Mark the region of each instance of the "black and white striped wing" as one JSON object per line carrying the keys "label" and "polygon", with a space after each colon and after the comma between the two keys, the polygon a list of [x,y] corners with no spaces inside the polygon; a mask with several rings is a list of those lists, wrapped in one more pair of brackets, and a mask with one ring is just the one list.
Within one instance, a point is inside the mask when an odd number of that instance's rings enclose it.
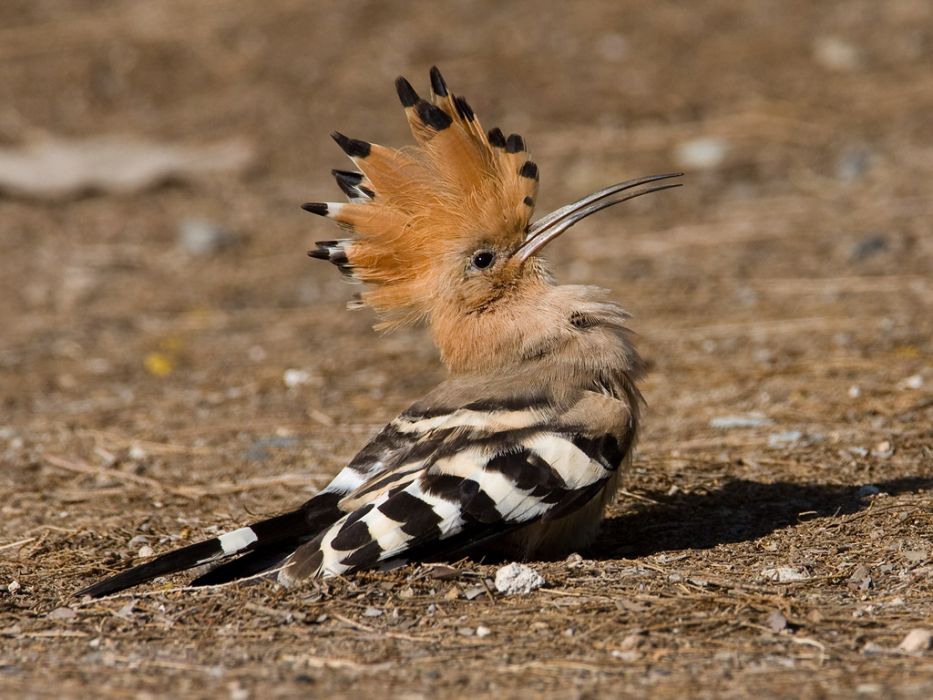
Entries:
{"label": "black and white striped wing", "polygon": [[[627,452],[634,436],[622,424],[618,430],[594,435],[572,425],[561,425],[560,418],[546,411],[524,409],[505,416],[463,409],[441,416],[420,418],[419,437],[407,450],[413,459],[375,477],[342,501],[354,509],[287,559],[278,577],[286,585],[313,575],[338,575],[399,558],[412,559],[435,558],[505,534],[530,523],[562,517],[590,502],[612,477]],[[417,448],[422,441],[431,449]]]}
{"label": "black and white striped wing", "polygon": [[459,390],[443,384],[448,401],[432,400],[413,406],[376,435],[322,492],[292,511],[168,553],[85,588],[78,595],[104,596],[156,578],[206,564],[221,564],[193,581],[194,585],[223,583],[275,569],[286,583],[309,576],[338,574],[365,568],[396,558],[433,558],[460,551],[533,522],[563,517],[591,500],[622,461],[634,437],[634,424],[626,403],[586,391],[574,399],[557,402],[551,396],[526,396],[504,400],[450,401]]}

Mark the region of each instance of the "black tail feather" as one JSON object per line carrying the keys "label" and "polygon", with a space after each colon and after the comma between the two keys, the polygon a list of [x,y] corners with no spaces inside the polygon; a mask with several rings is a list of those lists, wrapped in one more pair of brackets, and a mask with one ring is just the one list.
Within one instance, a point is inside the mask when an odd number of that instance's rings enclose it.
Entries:
{"label": "black tail feather", "polygon": [[[275,556],[280,559],[343,515],[337,505],[342,494],[324,492],[314,497],[297,510],[267,519],[237,531],[243,533],[242,544],[231,545],[223,536],[200,542],[164,554],[149,562],[133,567],[78,591],[75,596],[98,597],[115,593],[159,577],[175,573],[240,554],[247,555],[230,563],[241,565],[237,567],[222,566],[217,569],[220,573],[212,577],[213,571],[197,579],[195,585],[224,582],[259,572],[275,564]],[[268,559],[272,560],[268,566],[259,566]]]}
{"label": "black tail feather", "polygon": [[222,555],[223,551],[219,538],[213,538],[165,554],[152,561],[133,567],[78,591],[75,595],[79,597],[85,596],[98,597],[115,593],[158,577],[185,570],[213,560]]}
{"label": "black tail feather", "polygon": [[277,546],[255,550],[236,559],[221,564],[190,582],[192,586],[199,586],[218,585],[261,574],[274,568],[281,563],[305,541],[311,538],[309,536]]}

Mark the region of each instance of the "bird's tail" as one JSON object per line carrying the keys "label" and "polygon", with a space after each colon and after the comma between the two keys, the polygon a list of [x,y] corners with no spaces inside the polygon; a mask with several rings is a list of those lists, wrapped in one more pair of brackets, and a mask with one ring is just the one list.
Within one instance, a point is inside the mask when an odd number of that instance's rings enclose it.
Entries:
{"label": "bird's tail", "polygon": [[164,554],[149,562],[133,567],[78,591],[76,595],[98,597],[115,593],[159,577],[179,572],[239,555],[246,555],[213,570],[195,580],[192,585],[208,585],[230,581],[261,572],[274,566],[303,543],[337,520],[344,514],[338,507],[340,493],[323,492],[308,501],[298,509]]}

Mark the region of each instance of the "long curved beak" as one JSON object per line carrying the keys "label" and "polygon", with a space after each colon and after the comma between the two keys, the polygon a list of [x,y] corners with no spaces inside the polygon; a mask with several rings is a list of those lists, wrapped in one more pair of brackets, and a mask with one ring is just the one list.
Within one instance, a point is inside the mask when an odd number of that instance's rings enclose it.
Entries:
{"label": "long curved beak", "polygon": [[683,183],[670,183],[648,187],[615,199],[606,199],[615,194],[652,183],[682,176],[684,173],[668,173],[634,179],[615,184],[593,193],[573,203],[560,208],[536,221],[529,227],[524,240],[519,248],[510,256],[522,264],[543,247],[583,219],[601,210],[646,194],[682,186]]}

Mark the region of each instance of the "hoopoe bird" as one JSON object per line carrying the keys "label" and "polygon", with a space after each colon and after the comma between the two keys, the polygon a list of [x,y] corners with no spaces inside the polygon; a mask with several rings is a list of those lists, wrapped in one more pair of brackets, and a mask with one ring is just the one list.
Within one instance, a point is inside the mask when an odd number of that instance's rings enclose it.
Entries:
{"label": "hoopoe bird", "polygon": [[83,589],[78,595],[103,596],[162,576],[207,564],[214,565],[192,585],[213,585],[266,574],[289,587],[312,577],[341,575],[364,569],[486,553],[521,559],[559,557],[594,541],[604,510],[616,494],[622,470],[630,463],[638,433],[641,398],[636,384],[644,369],[625,324],[628,314],[594,287],[556,284],[539,254],[548,243],[591,214],[641,195],[677,186],[675,173],[633,179],[598,191],[532,222],[540,174],[521,137],[495,128],[485,133],[467,100],[450,92],[437,67],[430,69],[431,99],[423,99],[401,76],[395,84],[417,147],[399,150],[332,134],[358,170],[332,172],[348,203],[306,203],[302,208],[337,222],[348,237],[320,242],[308,255],[334,263],[343,274],[366,285],[356,304],[379,312],[381,330],[419,321],[426,322],[450,376],[382,429],[320,493],[292,511],[165,554]]}

